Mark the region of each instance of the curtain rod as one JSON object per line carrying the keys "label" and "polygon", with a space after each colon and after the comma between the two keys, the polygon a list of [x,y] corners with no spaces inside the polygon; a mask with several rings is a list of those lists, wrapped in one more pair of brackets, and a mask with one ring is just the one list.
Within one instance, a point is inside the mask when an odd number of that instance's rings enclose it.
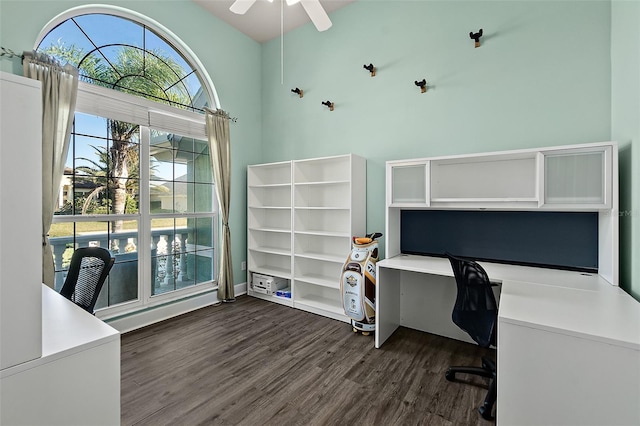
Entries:
{"label": "curtain rod", "polygon": [[[22,61],[24,58],[24,54],[18,54],[16,53],[11,49],[0,46],[1,51],[0,53],[0,57],[14,58],[19,57]],[[230,121],[234,123],[236,123],[238,119],[236,118],[238,117],[229,117]],[[213,112],[216,110],[214,110],[208,109]],[[209,108],[204,107],[207,109]]]}

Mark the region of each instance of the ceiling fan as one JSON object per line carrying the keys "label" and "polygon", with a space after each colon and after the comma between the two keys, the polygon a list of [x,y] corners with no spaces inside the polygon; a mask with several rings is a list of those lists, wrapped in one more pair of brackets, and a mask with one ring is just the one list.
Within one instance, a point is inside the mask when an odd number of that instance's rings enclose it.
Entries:
{"label": "ceiling fan", "polygon": [[[286,0],[287,5],[291,5],[300,2],[307,13],[309,17],[316,27],[318,31],[324,31],[330,28],[332,24],[326,12],[318,0]],[[230,6],[230,11],[237,14],[245,14],[249,9],[257,0],[237,0]],[[273,0],[269,0],[268,1],[273,2]]]}

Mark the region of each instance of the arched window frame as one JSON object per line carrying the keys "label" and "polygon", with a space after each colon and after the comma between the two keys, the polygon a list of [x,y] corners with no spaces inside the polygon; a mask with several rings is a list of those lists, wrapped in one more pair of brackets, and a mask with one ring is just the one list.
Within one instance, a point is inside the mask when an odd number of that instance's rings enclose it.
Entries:
{"label": "arched window frame", "polygon": [[[156,21],[137,12],[120,7],[111,5],[84,5],[72,8],[61,13],[49,21],[42,30],[38,36],[34,45],[34,50],[38,47],[47,34],[60,24],[69,19],[80,15],[93,14],[107,14],[117,16],[137,22],[148,27],[165,38],[181,55],[189,60],[195,69],[200,75],[209,100],[213,103],[210,107],[214,109],[222,108],[216,91],[212,81],[205,68],[195,53],[178,37],[170,30]],[[94,86],[81,81],[79,86]]]}
{"label": "arched window frame", "polygon": [[[205,115],[115,90],[80,81],[78,89],[76,112],[89,114],[142,125],[141,131],[148,133],[150,128],[206,141]],[[184,57],[198,74],[212,109],[220,109],[220,103],[212,81],[197,56],[171,31],[157,22],[139,13],[116,6],[106,5],[86,5],[72,8],[58,15],[48,22],[38,36],[34,45],[34,50],[38,47],[47,34],[60,24],[73,17],[90,14],[107,14],[127,19],[145,26],[161,36],[179,53]],[[217,287],[217,278],[209,285],[199,285],[173,292],[152,296],[150,287],[144,283],[150,282],[150,272],[143,266],[151,263],[149,250],[140,250],[138,261],[140,265],[139,269],[138,300],[97,311],[96,315],[104,319],[117,317],[202,293],[209,292]],[[150,235],[144,235],[144,231],[150,229],[151,215],[140,215],[138,245],[144,247],[148,247],[152,244]],[[217,274],[218,216],[217,201],[214,195],[214,268]],[[140,171],[149,170],[148,147],[140,155]],[[141,188],[140,204],[149,201],[148,188]],[[56,216],[53,221],[73,221],[73,217]],[[104,216],[96,219],[105,220]]]}

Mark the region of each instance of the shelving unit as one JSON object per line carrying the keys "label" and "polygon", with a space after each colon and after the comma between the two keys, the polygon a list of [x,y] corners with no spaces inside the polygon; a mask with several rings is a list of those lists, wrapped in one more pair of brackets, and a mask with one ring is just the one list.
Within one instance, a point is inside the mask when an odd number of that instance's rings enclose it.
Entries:
{"label": "shelving unit", "polygon": [[[249,166],[248,171],[248,225],[249,291],[250,295],[347,322],[342,306],[340,291],[340,278],[343,264],[351,248],[351,237],[366,234],[366,159],[350,154],[339,156]],[[289,280],[292,294],[292,299],[258,293],[251,290],[251,276],[255,272]]]}
{"label": "shelving unit", "polygon": [[248,253],[248,294],[257,297],[287,305],[292,307],[292,299],[259,293],[252,289],[251,276],[255,273],[287,279],[291,284],[292,274],[292,175],[291,161],[261,165],[249,166],[247,174],[248,189],[247,193]]}

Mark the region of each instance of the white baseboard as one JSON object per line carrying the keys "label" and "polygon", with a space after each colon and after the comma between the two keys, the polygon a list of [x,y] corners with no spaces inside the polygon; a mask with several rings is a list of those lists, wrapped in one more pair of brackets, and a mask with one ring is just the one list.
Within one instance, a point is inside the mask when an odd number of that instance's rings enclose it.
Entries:
{"label": "white baseboard", "polygon": [[[221,303],[217,298],[217,291],[214,291],[196,296],[179,300],[155,307],[141,312],[106,320],[105,322],[122,333],[131,331],[177,316],[199,309],[216,304]],[[246,283],[235,284],[234,289],[235,295],[239,295],[246,294],[247,287]]]}

